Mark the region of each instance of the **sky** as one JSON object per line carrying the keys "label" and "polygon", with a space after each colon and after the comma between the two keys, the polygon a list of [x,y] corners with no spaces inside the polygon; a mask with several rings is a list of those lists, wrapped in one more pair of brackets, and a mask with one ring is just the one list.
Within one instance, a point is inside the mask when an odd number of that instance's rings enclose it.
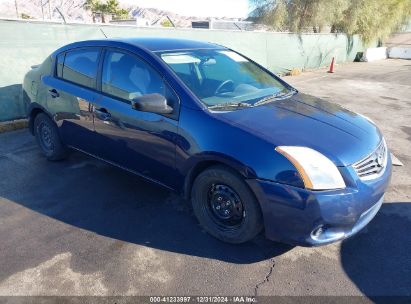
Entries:
{"label": "sky", "polygon": [[246,17],[249,11],[248,0],[121,0],[120,3],[128,3],[139,6],[156,8],[173,12],[182,15],[189,16],[212,17],[233,17],[235,18]]}
{"label": "sky", "polygon": [[[118,0],[122,4],[130,4],[142,7],[150,7],[170,11],[182,15],[188,16],[211,17],[229,17],[236,18],[247,17],[249,10],[249,0]],[[0,3],[12,3],[14,6],[14,0],[0,0]],[[27,0],[17,0],[20,1],[29,1]],[[47,0],[42,1],[46,4]]]}

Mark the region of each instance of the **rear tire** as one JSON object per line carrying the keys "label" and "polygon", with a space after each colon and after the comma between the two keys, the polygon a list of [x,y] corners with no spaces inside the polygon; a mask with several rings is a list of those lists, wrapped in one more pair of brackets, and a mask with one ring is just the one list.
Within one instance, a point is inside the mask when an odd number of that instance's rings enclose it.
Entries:
{"label": "rear tire", "polygon": [[194,212],[199,222],[208,233],[222,241],[235,244],[242,243],[252,240],[256,235],[260,233],[263,227],[263,219],[259,204],[243,178],[231,170],[223,166],[214,166],[201,173],[194,181],[191,193],[191,198]]}
{"label": "rear tire", "polygon": [[62,142],[59,135],[57,127],[53,121],[44,113],[40,113],[35,117],[34,124],[34,134],[36,138],[38,144],[43,153],[48,160],[54,161],[61,160],[67,157],[68,150]]}

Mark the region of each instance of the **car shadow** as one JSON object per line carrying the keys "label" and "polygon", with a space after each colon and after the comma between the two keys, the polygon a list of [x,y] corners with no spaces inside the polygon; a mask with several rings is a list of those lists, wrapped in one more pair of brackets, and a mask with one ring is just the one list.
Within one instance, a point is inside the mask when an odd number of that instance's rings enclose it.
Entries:
{"label": "car shadow", "polygon": [[380,211],[370,224],[360,233],[342,243],[341,252],[341,259],[342,265],[346,273],[364,295],[372,298],[374,296],[411,296],[411,202],[396,202],[394,203],[384,203]]}
{"label": "car shadow", "polygon": [[112,239],[177,253],[220,260],[231,263],[246,264],[257,262],[280,255],[293,247],[269,241],[260,235],[248,243],[237,245],[226,244],[205,233],[196,220],[188,203],[177,195],[161,187],[146,181],[132,174],[74,151],[65,162],[48,162],[39,156],[38,168],[19,173],[15,182],[25,186],[19,191],[9,191],[2,195],[7,199],[46,216],[76,227],[87,230]]}

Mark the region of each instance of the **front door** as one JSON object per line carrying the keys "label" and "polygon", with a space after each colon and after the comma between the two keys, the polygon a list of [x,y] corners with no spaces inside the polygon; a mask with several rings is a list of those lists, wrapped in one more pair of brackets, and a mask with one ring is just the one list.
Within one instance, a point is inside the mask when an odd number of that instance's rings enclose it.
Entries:
{"label": "front door", "polygon": [[[179,104],[176,95],[159,74],[147,63],[134,55],[116,50],[106,50],[104,56],[101,85],[102,97],[93,103],[94,119],[95,130],[99,139],[98,156],[134,172],[173,188],[175,184],[174,176],[175,164],[175,141],[177,137],[178,122],[175,118]],[[142,112],[132,109],[131,100],[136,97],[156,93],[166,96],[169,105],[173,107],[175,113],[167,116],[154,113]]]}

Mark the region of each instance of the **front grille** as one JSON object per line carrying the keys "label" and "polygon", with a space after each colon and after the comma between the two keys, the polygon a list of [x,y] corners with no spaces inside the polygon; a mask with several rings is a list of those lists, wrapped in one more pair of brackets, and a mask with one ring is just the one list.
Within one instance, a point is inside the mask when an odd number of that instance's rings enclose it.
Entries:
{"label": "front grille", "polygon": [[387,147],[384,139],[379,145],[376,150],[362,160],[354,164],[353,167],[357,174],[361,180],[370,180],[378,177],[382,175],[384,171],[387,164]]}

